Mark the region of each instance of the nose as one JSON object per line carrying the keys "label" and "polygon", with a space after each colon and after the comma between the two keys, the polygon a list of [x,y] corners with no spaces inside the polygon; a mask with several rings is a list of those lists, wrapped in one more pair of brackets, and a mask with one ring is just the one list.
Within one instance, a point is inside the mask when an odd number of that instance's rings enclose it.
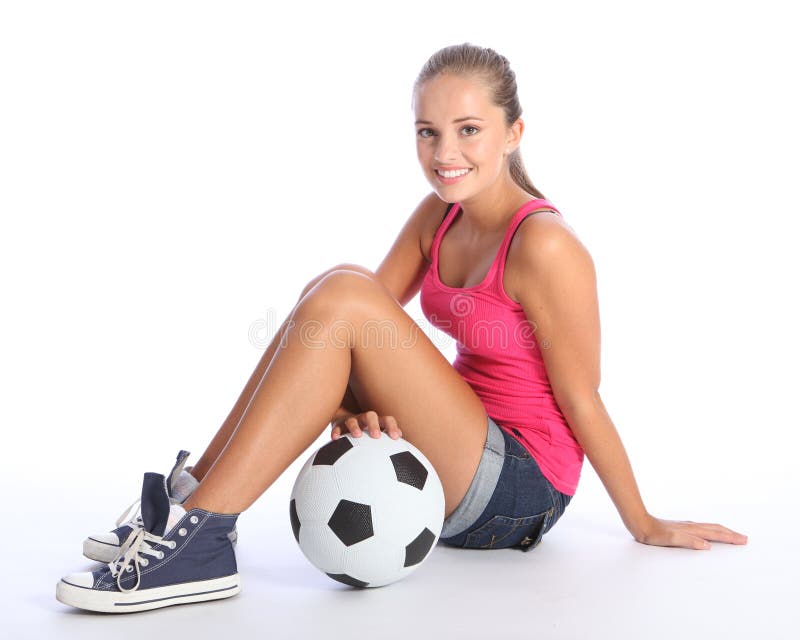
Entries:
{"label": "nose", "polygon": [[457,157],[457,145],[456,141],[452,135],[448,133],[441,133],[435,151],[434,159],[437,163],[444,164],[452,163]]}

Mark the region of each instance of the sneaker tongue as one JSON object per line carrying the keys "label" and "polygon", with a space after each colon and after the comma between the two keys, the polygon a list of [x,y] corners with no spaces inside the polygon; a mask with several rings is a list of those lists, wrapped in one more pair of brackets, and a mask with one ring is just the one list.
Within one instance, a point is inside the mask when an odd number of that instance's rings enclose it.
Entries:
{"label": "sneaker tongue", "polygon": [[176,458],[176,461],[169,475],[167,484],[169,496],[172,497],[176,497],[175,492],[176,484],[183,468],[186,460],[189,456],[190,452],[184,450],[180,450]]}
{"label": "sneaker tongue", "polygon": [[186,469],[183,469],[174,485],[172,487],[170,492],[171,500],[182,503],[190,496],[199,485],[199,481],[194,478]]}
{"label": "sneaker tongue", "polygon": [[145,472],[143,481],[141,501],[141,511],[144,529],[155,535],[163,536],[165,531],[170,511],[170,502],[166,479],[161,473]]}

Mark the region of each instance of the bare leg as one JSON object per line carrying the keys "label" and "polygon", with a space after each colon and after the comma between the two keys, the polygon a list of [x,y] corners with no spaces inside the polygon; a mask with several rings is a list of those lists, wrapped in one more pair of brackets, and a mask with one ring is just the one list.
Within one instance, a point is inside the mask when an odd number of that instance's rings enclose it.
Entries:
{"label": "bare leg", "polygon": [[[236,430],[199,486],[184,505],[187,510],[196,507],[220,513],[239,513],[247,509],[319,436],[342,399],[352,372],[357,375],[364,398],[379,415],[395,415],[406,439],[418,446],[434,465],[445,490],[446,515],[452,512],[466,493],[482,454],[487,428],[486,411],[474,392],[381,285],[368,278],[352,272],[336,271],[325,277],[294,309],[292,320],[281,337],[280,344]],[[390,322],[400,347],[387,348],[364,338],[366,324]]]}
{"label": "bare leg", "polygon": [[252,374],[234,406],[223,424],[220,428],[203,454],[189,471],[197,480],[202,480],[216,460],[218,456],[230,439],[262,378],[276,350],[280,338],[284,331],[291,316],[291,312],[274,336],[274,337]]}
{"label": "bare leg", "polygon": [[[238,513],[249,507],[286,467],[316,440],[339,405],[346,389],[350,365],[350,352],[348,346],[330,346],[320,349],[309,348],[299,327],[308,326],[309,317],[297,305],[288,319],[298,324],[288,327],[280,337],[284,345],[271,361],[233,435],[199,486],[183,505],[188,510],[195,506],[220,513]],[[332,345],[325,328],[310,340]]]}
{"label": "bare leg", "polygon": [[[294,312],[294,308],[276,332],[271,342],[255,368],[239,397],[226,419],[202,455],[189,471],[198,480],[202,480],[213,465],[233,434],[265,373],[277,349],[278,344],[287,326],[288,321]],[[349,270],[358,272],[374,278],[373,273],[367,269],[358,265],[347,263],[343,263],[321,274],[308,283],[299,296],[298,302],[324,277],[335,270]]]}

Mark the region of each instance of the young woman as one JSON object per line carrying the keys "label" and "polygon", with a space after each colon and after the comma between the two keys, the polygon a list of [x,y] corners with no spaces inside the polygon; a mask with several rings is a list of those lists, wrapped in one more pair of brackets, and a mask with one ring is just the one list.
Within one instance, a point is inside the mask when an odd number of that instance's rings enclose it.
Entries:
{"label": "young woman", "polygon": [[[240,591],[232,547],[236,520],[331,423],[334,440],[346,432],[358,437],[402,436],[419,448],[436,468],[445,493],[445,518],[441,542],[474,549],[514,548],[530,552],[554,525],[575,493],[585,452],[635,540],[646,544],[704,549],[710,540],[744,545],[746,537],[720,525],[659,519],[648,513],[641,499],[625,450],[599,395],[600,331],[594,267],[591,256],[558,211],[532,184],[523,167],[519,147],[524,130],[514,73],[506,59],[493,50],[466,44],[438,50],[426,63],[414,85],[413,105],[419,163],[433,190],[412,213],[376,273],[356,265],[340,264],[309,282],[257,366],[232,411],[190,473],[182,467],[188,453],[182,451],[169,477],[145,473],[140,516],[107,534],[90,538],[83,546],[88,556],[111,561],[99,571],[68,575],[57,584],[58,600],[77,607],[108,611],[131,611],[231,596]],[[419,292],[426,318],[457,339],[458,355],[452,366],[402,308]],[[392,347],[368,338],[376,320],[393,329]]]}

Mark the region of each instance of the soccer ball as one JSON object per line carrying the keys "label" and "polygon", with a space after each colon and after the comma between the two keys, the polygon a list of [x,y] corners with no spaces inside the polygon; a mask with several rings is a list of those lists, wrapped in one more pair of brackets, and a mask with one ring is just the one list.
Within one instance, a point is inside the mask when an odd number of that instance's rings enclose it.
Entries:
{"label": "soccer ball", "polygon": [[352,586],[377,587],[402,579],[419,567],[434,547],[442,529],[444,517],[444,492],[438,476],[430,462],[417,448],[402,438],[395,440],[382,431],[380,438],[374,438],[365,432],[360,438],[346,434],[318,449],[302,467],[295,482],[290,498],[290,519],[294,535],[304,555],[316,567],[335,580]]}

